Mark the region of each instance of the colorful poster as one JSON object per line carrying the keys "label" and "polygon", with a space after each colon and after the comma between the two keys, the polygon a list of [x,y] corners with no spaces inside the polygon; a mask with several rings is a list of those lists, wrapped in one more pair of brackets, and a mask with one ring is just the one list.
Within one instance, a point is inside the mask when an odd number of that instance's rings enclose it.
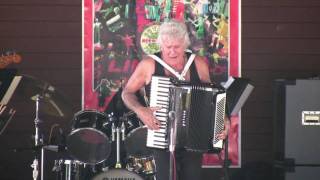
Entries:
{"label": "colorful poster", "polygon": [[[229,76],[240,76],[240,0],[130,0],[83,0],[83,7],[83,109],[94,109],[102,112],[106,111],[110,102],[114,96],[125,83],[132,73],[144,54],[152,54],[159,51],[159,46],[155,43],[160,23],[168,19],[178,19],[184,21],[188,28],[191,41],[191,45],[190,49],[198,54],[206,57],[210,65],[210,71],[212,80],[218,83],[225,82]],[[232,126],[229,138],[229,156],[232,167],[239,167],[241,162],[240,155],[240,117],[231,117]],[[225,156],[223,152],[219,154],[204,154],[203,159],[203,167],[218,167],[222,165],[221,159]]]}

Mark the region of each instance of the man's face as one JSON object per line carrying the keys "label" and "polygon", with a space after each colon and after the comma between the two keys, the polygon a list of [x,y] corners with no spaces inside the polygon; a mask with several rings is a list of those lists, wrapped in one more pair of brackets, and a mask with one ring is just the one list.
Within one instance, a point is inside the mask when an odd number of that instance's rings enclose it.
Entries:
{"label": "man's face", "polygon": [[173,62],[184,57],[184,53],[185,49],[184,40],[183,38],[174,38],[166,36],[162,37],[162,44],[161,48],[163,59],[168,62]]}

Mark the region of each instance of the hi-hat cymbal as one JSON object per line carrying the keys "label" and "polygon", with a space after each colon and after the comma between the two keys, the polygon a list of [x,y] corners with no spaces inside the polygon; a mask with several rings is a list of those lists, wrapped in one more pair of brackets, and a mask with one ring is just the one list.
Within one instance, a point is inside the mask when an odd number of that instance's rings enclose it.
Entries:
{"label": "hi-hat cymbal", "polygon": [[64,94],[59,91],[53,86],[47,82],[41,80],[31,76],[27,75],[22,75],[22,79],[16,91],[17,91],[16,94],[19,94],[20,97],[26,98],[35,101],[37,100],[37,97],[39,97],[39,110],[42,112],[46,113],[46,114],[58,117],[72,117],[73,114],[72,109],[72,104]]}

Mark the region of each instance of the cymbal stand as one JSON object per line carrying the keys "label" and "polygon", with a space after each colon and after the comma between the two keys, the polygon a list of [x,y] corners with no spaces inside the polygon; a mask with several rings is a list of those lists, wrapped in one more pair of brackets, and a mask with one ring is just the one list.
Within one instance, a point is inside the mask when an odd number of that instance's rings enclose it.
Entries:
{"label": "cymbal stand", "polygon": [[35,145],[36,147],[40,145],[42,145],[43,140],[42,139],[39,134],[40,134],[39,123],[40,125],[41,121],[39,118],[39,107],[40,95],[36,95],[36,117],[34,121],[35,123]]}
{"label": "cymbal stand", "polygon": [[[34,138],[35,142],[35,147],[36,151],[38,151],[38,147],[42,146],[43,142],[43,140],[41,136],[40,135],[40,130],[39,126],[41,122],[41,121],[39,118],[39,109],[40,95],[36,95],[36,116],[34,121],[35,125],[35,134]],[[35,158],[31,166],[33,169],[33,179],[36,180],[38,179],[39,171],[39,167],[38,152],[36,152]],[[42,149],[41,156],[41,166],[40,170],[41,180],[43,180],[43,171],[42,173],[43,167],[43,151]]]}

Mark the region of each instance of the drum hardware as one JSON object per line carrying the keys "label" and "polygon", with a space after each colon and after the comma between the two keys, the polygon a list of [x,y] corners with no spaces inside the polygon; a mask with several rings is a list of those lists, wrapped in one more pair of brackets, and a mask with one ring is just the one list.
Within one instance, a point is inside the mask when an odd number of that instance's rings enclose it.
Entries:
{"label": "drum hardware", "polygon": [[128,134],[125,141],[125,147],[127,151],[127,163],[126,168],[130,171],[134,172],[138,174],[146,180],[156,180],[155,173],[156,175],[156,164],[153,155],[152,156],[153,153],[151,148],[146,147],[147,133],[147,128],[148,127],[144,126],[135,129]]}
{"label": "drum hardware", "polygon": [[[36,101],[36,116],[34,121],[35,127],[34,144],[35,142],[34,149],[36,152],[35,158],[31,166],[33,169],[33,179],[36,180],[38,179],[39,172],[40,174],[41,180],[45,179],[44,178],[44,151],[45,149],[52,150],[57,152],[59,148],[57,147],[59,146],[48,145],[44,146],[43,136],[40,132],[40,127],[39,127],[42,122],[39,117],[40,100],[42,97],[42,96],[38,94],[34,96],[34,97]],[[40,149],[41,151],[41,155],[40,153],[41,158],[40,163],[41,161],[41,167],[39,167],[38,152]]]}
{"label": "drum hardware", "polygon": [[[34,139],[35,147],[36,149],[42,145],[43,144],[43,140],[39,133],[40,129],[39,130],[39,125],[42,121],[39,118],[39,107],[40,95],[36,95],[36,116],[34,121],[35,127],[35,132]],[[39,170],[39,161],[36,153],[35,158],[31,166],[33,169],[33,179],[36,180],[38,179],[39,172],[41,176],[41,180],[43,180],[43,151],[41,151],[41,166]]]}
{"label": "drum hardware", "polygon": [[156,166],[155,162],[154,157],[150,155],[146,156],[132,156],[132,155],[128,157],[126,169],[127,168],[129,171],[133,171],[140,175],[141,175],[146,178],[152,178],[156,173]]}
{"label": "drum hardware", "polygon": [[38,160],[36,157],[33,161],[33,164],[32,162],[31,166],[33,169],[33,180],[37,180],[39,172],[38,165]]}
{"label": "drum hardware", "polygon": [[[65,118],[72,114],[72,105],[68,99],[54,87],[48,83],[28,75],[23,75],[15,76],[15,73],[13,79],[10,83],[6,83],[9,87],[8,92],[5,91],[5,98],[1,97],[2,102],[5,106],[13,94],[18,96],[21,102],[27,102],[31,100],[35,102],[36,107],[35,108],[34,131],[33,137],[33,147],[27,148],[14,148],[13,151],[15,152],[27,150],[31,150],[34,151],[34,159],[30,167],[33,169],[32,175],[34,180],[38,180],[40,175],[42,180],[43,180],[44,170],[44,148],[53,148],[50,146],[44,146],[44,139],[41,130],[40,126],[43,122],[39,119],[40,105],[41,100],[41,112],[44,112],[45,114],[60,118]],[[16,111],[10,110],[8,118],[5,123],[2,130],[0,121],[0,134],[4,131],[2,131],[11,119],[15,112]],[[5,71],[4,77],[8,80],[8,75]],[[4,110],[1,105],[0,112],[0,116]]]}
{"label": "drum hardware", "polygon": [[85,174],[84,169],[86,168],[86,164],[80,162],[76,160],[64,159],[54,160],[54,165],[52,169],[52,171],[56,173],[56,179],[59,180],[84,180],[88,177],[85,177],[89,175]]}
{"label": "drum hardware", "polygon": [[29,101],[30,99],[35,102],[37,101],[37,97],[40,96],[41,98],[41,112],[54,117],[66,119],[72,117],[73,113],[73,106],[71,102],[68,97],[67,97],[61,92],[49,83],[28,75],[22,75],[22,79],[17,88],[15,94],[19,95],[23,100]]}
{"label": "drum hardware", "polygon": [[134,172],[129,171],[125,169],[121,169],[122,165],[120,159],[120,142],[125,140],[126,136],[125,134],[126,128],[125,123],[127,119],[127,118],[123,116],[118,119],[118,121],[116,121],[113,113],[112,113],[108,115],[110,119],[114,119],[113,123],[112,123],[111,127],[112,135],[111,133],[112,138],[111,138],[113,142],[116,142],[116,161],[115,168],[113,169],[109,169],[101,173],[94,176],[92,180],[96,180],[117,179],[128,179],[143,180],[143,178]]}
{"label": "drum hardware", "polygon": [[[123,142],[125,139],[125,125],[123,119],[124,118],[119,118],[119,120],[116,125],[116,121],[115,120],[112,124],[112,140],[115,141],[116,139],[116,161],[115,168],[122,168],[121,162],[120,159],[120,143],[121,139]],[[112,116],[112,119],[115,119],[112,112],[112,114],[109,114],[109,116]]]}
{"label": "drum hardware", "polygon": [[71,160],[67,160],[65,161],[66,167],[66,177],[67,179],[65,180],[71,180],[71,172],[72,174],[71,169]]}

